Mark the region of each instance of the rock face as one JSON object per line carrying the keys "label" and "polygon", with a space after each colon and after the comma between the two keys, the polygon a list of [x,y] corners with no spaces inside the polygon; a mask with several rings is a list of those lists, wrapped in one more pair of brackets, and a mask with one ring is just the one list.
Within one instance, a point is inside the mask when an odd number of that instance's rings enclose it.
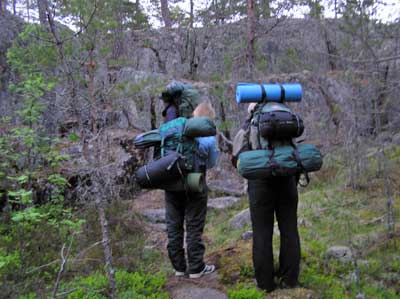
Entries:
{"label": "rock face", "polygon": [[[125,48],[127,57],[132,57],[131,64],[140,70],[162,73],[167,73],[175,77],[188,77],[194,79],[205,79],[217,74],[221,76],[228,76],[235,80],[243,77],[246,67],[236,62],[235,58],[243,52],[246,28],[242,22],[216,27],[199,28],[192,30],[181,28],[172,31],[162,30],[149,32],[139,31],[133,31],[125,36]],[[259,54],[256,63],[258,72],[273,73],[298,71],[305,68],[315,71],[326,71],[331,69],[333,61],[329,59],[330,50],[329,43],[336,44],[344,36],[339,34],[335,35],[334,31],[340,23],[332,21],[321,22],[316,20],[292,19],[277,22],[274,18],[267,20],[260,20],[256,35]]]}
{"label": "rock face", "polygon": [[238,229],[242,228],[251,223],[250,212],[250,210],[249,209],[245,209],[233,217],[229,222],[229,226],[233,229]]}
{"label": "rock face", "polygon": [[336,259],[341,262],[346,263],[351,262],[353,258],[351,249],[349,247],[343,246],[333,246],[329,248],[328,247],[326,254],[326,258],[328,259],[332,259],[330,258]]}
{"label": "rock face", "polygon": [[234,197],[219,197],[217,198],[213,198],[208,200],[208,204],[207,205],[208,209],[222,210],[227,209],[231,207],[236,203],[240,201],[240,198]]}

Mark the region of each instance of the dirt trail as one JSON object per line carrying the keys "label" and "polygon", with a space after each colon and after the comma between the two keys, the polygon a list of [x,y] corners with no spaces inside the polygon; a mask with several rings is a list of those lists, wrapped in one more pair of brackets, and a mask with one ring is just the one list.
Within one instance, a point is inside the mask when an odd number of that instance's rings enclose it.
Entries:
{"label": "dirt trail", "polygon": [[[164,257],[168,259],[166,250],[167,238],[165,230],[165,215],[163,219],[161,214],[164,210],[164,193],[160,190],[144,191],[136,197],[132,205],[132,210],[144,216],[144,224],[147,237],[146,246],[157,249],[162,252]],[[198,279],[190,279],[187,277],[175,277],[171,266],[171,275],[169,276],[166,288],[170,295],[170,299],[227,299],[225,292],[225,287],[219,282],[218,272],[216,272]]]}

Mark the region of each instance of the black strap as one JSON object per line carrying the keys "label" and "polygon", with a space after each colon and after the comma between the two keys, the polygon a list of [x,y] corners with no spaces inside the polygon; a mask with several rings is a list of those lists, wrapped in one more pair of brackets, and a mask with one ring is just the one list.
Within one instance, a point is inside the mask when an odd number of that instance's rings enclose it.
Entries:
{"label": "black strap", "polygon": [[148,173],[147,169],[147,165],[144,166],[144,172],[145,170],[146,177],[151,187],[153,187],[153,184]]}
{"label": "black strap", "polygon": [[285,90],[282,84],[279,84],[281,90],[280,101],[282,103],[284,102],[285,98]]}
{"label": "black strap", "polygon": [[[262,103],[262,106],[258,108],[257,123],[257,135],[260,148],[261,149],[262,149],[261,138],[260,121],[261,116],[262,112],[263,109],[266,104],[265,102],[263,105]],[[265,88],[264,91],[265,93]]]}
{"label": "black strap", "polygon": [[[168,171],[170,171],[174,164],[178,162],[178,160],[182,157],[179,155],[177,155],[175,159],[169,164],[171,165],[168,165],[167,170]],[[178,164],[178,169],[179,167],[179,162]]]}
{"label": "black strap", "polygon": [[267,99],[267,94],[265,88],[263,84],[260,84],[262,95],[262,99],[261,97],[262,102],[265,102]]}
{"label": "black strap", "polygon": [[[294,158],[298,165],[301,170],[300,176],[302,174],[305,176],[306,180],[306,184],[298,184],[302,187],[307,187],[310,181],[310,180],[309,176],[302,163],[301,162],[300,156],[296,145],[292,142],[294,141],[292,139],[291,144],[294,149],[293,152]],[[300,180],[299,181],[300,183]]]}

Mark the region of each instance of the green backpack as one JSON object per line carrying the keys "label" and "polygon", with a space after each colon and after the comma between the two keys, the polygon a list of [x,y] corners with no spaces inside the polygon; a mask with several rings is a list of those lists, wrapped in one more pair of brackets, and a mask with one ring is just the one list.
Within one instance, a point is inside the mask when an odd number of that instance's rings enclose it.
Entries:
{"label": "green backpack", "polygon": [[160,157],[164,157],[173,151],[180,153],[185,157],[185,169],[188,171],[197,171],[197,158],[198,142],[195,137],[213,136],[216,135],[216,127],[213,121],[206,117],[194,117],[189,119],[182,117],[180,117],[161,125],[158,131],[161,139],[160,146]]}
{"label": "green backpack", "polygon": [[175,103],[178,107],[179,112],[179,116],[188,118],[191,117],[194,110],[201,101],[200,96],[198,92],[192,85],[176,81],[174,81],[167,86],[166,90],[173,98]]}
{"label": "green backpack", "polygon": [[308,185],[309,179],[308,173],[319,170],[322,166],[322,156],[319,150],[316,146],[309,144],[295,144],[294,139],[302,134],[304,128],[302,120],[296,115],[285,105],[281,103],[261,103],[256,106],[251,119],[251,125],[257,127],[258,136],[253,136],[252,142],[258,145],[258,149],[243,152],[239,155],[237,164],[239,173],[246,179],[262,179],[274,176],[290,176],[304,174]]}
{"label": "green backpack", "polygon": [[164,157],[173,151],[177,152],[181,154],[185,157],[185,169],[188,171],[195,171],[195,161],[198,144],[197,140],[193,138],[190,138],[184,135],[185,126],[187,121],[187,119],[183,117],[180,117],[163,124],[159,128],[159,133],[161,138],[160,151],[160,156]]}

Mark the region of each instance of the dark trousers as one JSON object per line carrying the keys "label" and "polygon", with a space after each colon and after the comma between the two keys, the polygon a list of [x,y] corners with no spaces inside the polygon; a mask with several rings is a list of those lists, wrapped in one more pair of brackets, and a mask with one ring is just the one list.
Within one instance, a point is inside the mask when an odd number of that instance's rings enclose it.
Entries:
{"label": "dark trousers", "polygon": [[[298,195],[295,177],[275,177],[267,180],[248,180],[248,188],[253,234],[253,261],[257,283],[259,287],[268,291],[272,291],[276,286],[274,280],[274,275],[284,283],[289,286],[295,286],[298,282],[300,259],[300,243],[297,225],[297,213]],[[273,237],[274,217],[275,213],[280,231],[280,241],[279,270],[274,273],[273,252],[272,241]]]}
{"label": "dark trousers", "polygon": [[168,240],[167,248],[169,257],[174,268],[178,271],[185,272],[187,269],[184,248],[184,222],[186,225],[186,239],[188,263],[188,272],[192,274],[200,272],[204,269],[205,265],[203,259],[205,250],[205,246],[202,240],[202,236],[204,228],[207,210],[207,191],[199,193],[173,192],[165,191],[166,207],[166,216]]}

